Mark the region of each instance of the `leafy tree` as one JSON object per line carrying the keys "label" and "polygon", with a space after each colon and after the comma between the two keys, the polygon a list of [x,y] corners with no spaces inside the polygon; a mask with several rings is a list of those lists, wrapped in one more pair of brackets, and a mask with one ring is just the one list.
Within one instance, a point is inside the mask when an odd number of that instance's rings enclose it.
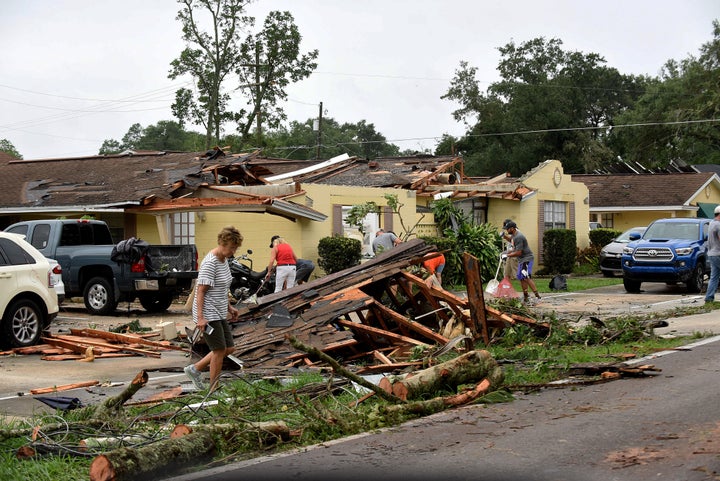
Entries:
{"label": "leafy tree", "polygon": [[627,161],[636,162],[647,167],[665,167],[672,161],[680,163],[720,163],[720,132],[717,122],[720,112],[720,25],[716,19],[713,23],[713,39],[702,46],[698,57],[691,56],[681,61],[670,60],[664,65],[659,79],[649,85],[645,94],[639,98],[633,109],[618,116],[617,123],[636,127],[618,128],[612,132],[610,143]]}
{"label": "leafy tree", "polygon": [[317,68],[318,49],[305,53],[300,52],[301,35],[290,12],[272,11],[265,20],[263,29],[254,36],[248,36],[241,47],[240,61],[235,70],[241,83],[237,89],[243,93],[249,107],[242,109],[234,115],[242,139],[248,141],[252,126],[256,125],[256,142],[261,146],[262,138],[261,124],[265,123],[271,129],[279,127],[281,123],[287,119],[285,112],[279,104],[281,100],[287,100],[286,87],[307,77]]}
{"label": "leafy tree", "polygon": [[17,159],[23,159],[23,156],[18,152],[13,144],[9,140],[5,139],[0,139],[0,151],[4,152],[12,156]]}
{"label": "leafy tree", "polygon": [[[173,113],[184,127],[184,121],[190,120],[205,127],[206,149],[219,140],[222,123],[231,118],[228,109],[229,95],[223,92],[223,85],[228,75],[232,74],[240,63],[242,51],[240,42],[242,29],[252,26],[255,19],[241,15],[251,0],[178,0],[183,5],[176,18],[182,23],[183,39],[186,43],[186,47],[176,59],[171,62],[169,78],[174,79],[187,74],[193,77],[199,94],[196,99],[190,90],[184,88],[176,91],[176,100],[172,107]],[[202,30],[202,14],[209,17],[209,31]]]}
{"label": "leafy tree", "polygon": [[318,149],[318,132],[313,130],[313,118],[303,122],[292,121],[288,128],[280,128],[267,134],[267,154],[271,155],[299,160],[306,160],[318,158],[329,158],[346,153],[353,156],[371,159],[399,155],[399,149],[396,145],[388,143],[385,137],[375,130],[375,125],[362,120],[356,123],[346,123],[340,124],[332,118],[323,118],[321,136],[322,144]]}
{"label": "leafy tree", "polygon": [[[455,119],[462,121],[470,128],[467,134],[456,143],[466,160],[466,171],[471,175],[485,175],[508,170],[518,176],[531,169],[540,161],[551,158],[562,159],[566,172],[581,172],[591,169],[593,164],[606,160],[607,152],[594,146],[604,140],[605,130],[600,127],[611,127],[617,114],[630,107],[642,91],[645,82],[643,78],[621,75],[617,70],[605,66],[605,60],[598,55],[564,51],[560,39],[537,38],[518,45],[512,42],[500,48],[501,58],[498,68],[502,80],[491,85],[486,93],[482,93],[475,78],[476,69],[465,62],[461,63],[444,98],[461,104],[453,114]],[[592,152],[603,158],[597,159],[591,156]]]}
{"label": "leafy tree", "polygon": [[[172,62],[169,77],[175,79],[186,74],[193,77],[198,92],[197,99],[191,90],[184,88],[177,90],[173,113],[183,127],[187,120],[202,125],[206,132],[206,148],[219,141],[223,125],[229,121],[237,122],[237,131],[243,144],[249,142],[251,129],[256,126],[255,145],[263,145],[261,124],[265,123],[271,128],[277,128],[287,117],[278,102],[287,98],[286,89],[289,84],[307,78],[316,67],[317,50],[302,54],[299,49],[301,37],[291,13],[274,11],[269,14],[259,32],[242,37],[255,23],[255,18],[242,15],[250,0],[178,0],[183,6],[178,15],[183,27],[183,40],[188,44],[179,57]],[[234,112],[231,108],[232,98],[229,91],[239,91],[247,101],[247,107]],[[204,31],[201,16],[204,12],[208,28]],[[231,75],[238,83],[230,82]]]}
{"label": "leafy tree", "polygon": [[128,150],[184,151],[196,152],[204,149],[204,137],[200,133],[184,130],[178,122],[172,121],[159,121],[158,123],[144,128],[138,123],[132,125],[120,141],[113,139],[105,139],[98,154],[104,155],[115,154]]}

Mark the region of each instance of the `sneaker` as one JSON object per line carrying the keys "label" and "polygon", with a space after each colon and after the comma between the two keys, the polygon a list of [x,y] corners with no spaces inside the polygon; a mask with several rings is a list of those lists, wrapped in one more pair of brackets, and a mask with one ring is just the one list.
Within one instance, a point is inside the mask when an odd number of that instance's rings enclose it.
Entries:
{"label": "sneaker", "polygon": [[205,388],[204,384],[201,377],[201,373],[196,369],[194,365],[190,365],[185,367],[184,372],[190,379],[198,390],[201,390]]}

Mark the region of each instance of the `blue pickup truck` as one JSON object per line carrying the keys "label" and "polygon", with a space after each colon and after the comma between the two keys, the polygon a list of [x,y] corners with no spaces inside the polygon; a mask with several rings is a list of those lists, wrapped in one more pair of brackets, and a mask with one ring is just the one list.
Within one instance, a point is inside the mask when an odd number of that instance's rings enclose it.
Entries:
{"label": "blue pickup truck", "polygon": [[80,219],[51,219],[17,222],[4,230],[24,235],[29,242],[46,257],[56,259],[61,266],[66,298],[82,296],[86,308],[91,314],[108,315],[113,313],[121,301],[130,302],[137,299],[148,312],[162,312],[168,309],[172,303],[182,292],[191,290],[192,280],[197,277],[197,250],[195,245],[157,245],[145,244],[138,258],[125,261],[112,260],[118,245],[128,242],[114,244],[108,225],[103,221]]}
{"label": "blue pickup truck", "polygon": [[650,224],[642,236],[636,233],[630,234],[630,242],[624,247],[621,260],[624,286],[627,292],[638,293],[642,282],[663,282],[668,284],[685,283],[688,293],[698,293],[702,290],[705,274],[710,272],[709,262],[706,254],[707,248],[708,229],[711,219],[699,218],[670,218],[657,220]]}

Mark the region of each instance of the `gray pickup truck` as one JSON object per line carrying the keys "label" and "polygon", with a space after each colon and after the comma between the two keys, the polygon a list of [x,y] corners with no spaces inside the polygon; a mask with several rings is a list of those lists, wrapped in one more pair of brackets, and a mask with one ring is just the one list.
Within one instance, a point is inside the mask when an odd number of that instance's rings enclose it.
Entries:
{"label": "gray pickup truck", "polygon": [[21,221],[8,227],[4,231],[26,235],[26,239],[46,257],[56,259],[61,266],[66,298],[82,297],[87,310],[93,314],[108,315],[113,313],[121,301],[131,302],[138,299],[143,307],[150,312],[162,312],[168,309],[172,303],[182,292],[190,290],[193,279],[197,277],[197,250],[195,245],[151,245],[140,241],[136,247],[137,258],[127,257],[120,259],[115,254],[120,244],[131,247],[127,240],[114,245],[109,227],[103,221],[78,219]]}

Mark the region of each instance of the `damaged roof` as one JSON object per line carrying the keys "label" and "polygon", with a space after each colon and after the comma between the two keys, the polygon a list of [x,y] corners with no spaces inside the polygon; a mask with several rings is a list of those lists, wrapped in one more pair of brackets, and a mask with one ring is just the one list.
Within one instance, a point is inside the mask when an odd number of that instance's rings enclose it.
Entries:
{"label": "damaged roof", "polygon": [[[181,210],[252,210],[254,206],[268,212],[319,220],[325,216],[309,208],[292,203],[292,197],[301,193],[299,184],[312,183],[366,187],[391,187],[415,190],[419,196],[429,196],[445,193],[451,197],[489,196],[517,199],[531,191],[515,179],[498,182],[506,176],[480,182],[463,176],[462,157],[421,155],[368,160],[344,155],[327,160],[292,160],[262,157],[260,150],[248,153],[230,154],[216,148],[205,152],[127,151],[119,154],[55,159],[17,160],[6,154],[0,155],[0,164],[3,174],[0,180],[0,212],[11,213],[32,210],[51,212],[73,210],[81,211],[118,210],[156,213]],[[279,188],[293,183],[293,188]]]}

